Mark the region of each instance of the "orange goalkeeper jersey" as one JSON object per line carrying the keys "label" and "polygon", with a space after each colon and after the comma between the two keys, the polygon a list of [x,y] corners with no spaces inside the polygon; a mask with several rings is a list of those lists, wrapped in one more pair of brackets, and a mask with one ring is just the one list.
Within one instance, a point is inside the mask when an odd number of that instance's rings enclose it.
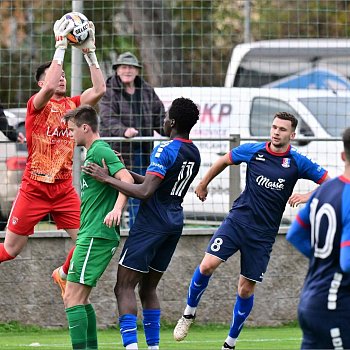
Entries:
{"label": "orange goalkeeper jersey", "polygon": [[80,105],[80,96],[70,97],[66,97],[60,100],[51,99],[44,108],[40,110],[36,110],[33,103],[34,95],[29,100],[27,106],[27,112],[25,125],[28,153],[28,159],[25,171],[24,176],[37,181],[48,183],[53,183],[58,180],[64,180],[72,178],[72,166],[74,145],[74,141],[69,131],[67,124],[64,122],[63,117],[69,110],[74,109]]}

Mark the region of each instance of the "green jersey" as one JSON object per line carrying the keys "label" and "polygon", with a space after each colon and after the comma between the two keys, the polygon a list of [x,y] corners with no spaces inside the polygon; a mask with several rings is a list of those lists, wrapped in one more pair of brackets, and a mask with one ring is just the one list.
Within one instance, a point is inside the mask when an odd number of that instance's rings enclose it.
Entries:
{"label": "green jersey", "polygon": [[[94,179],[89,175],[81,172],[80,180],[81,194],[81,211],[79,235],[86,237],[94,237],[108,239],[119,239],[120,232],[119,227],[107,227],[103,222],[105,217],[114,207],[118,195],[118,191],[109,186]],[[93,163],[103,166],[102,159],[104,159],[108,167],[109,173],[112,176],[125,167],[107,143],[101,140],[95,140],[87,152],[87,155],[84,164]]]}

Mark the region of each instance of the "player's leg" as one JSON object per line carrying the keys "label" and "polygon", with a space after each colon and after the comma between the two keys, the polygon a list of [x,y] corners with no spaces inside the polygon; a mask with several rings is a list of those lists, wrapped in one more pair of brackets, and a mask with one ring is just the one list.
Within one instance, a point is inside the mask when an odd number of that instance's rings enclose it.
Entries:
{"label": "player's leg", "polygon": [[238,285],[238,292],[236,298],[236,302],[233,309],[233,317],[229,333],[223,345],[222,349],[234,349],[238,337],[243,328],[243,326],[253,307],[254,301],[254,292],[256,284],[262,282],[264,274],[266,271],[275,239],[276,234],[272,233],[254,231],[236,224],[236,232],[241,238],[241,274]]}
{"label": "player's leg", "polygon": [[[55,190],[57,197],[55,199],[55,203],[52,210],[52,216],[58,228],[63,229],[68,233],[74,242],[76,241],[80,223],[80,200],[73,186],[70,184],[59,184]],[[72,255],[74,251],[74,247],[72,247],[67,256],[63,265],[55,269],[52,274],[53,281],[60,287],[62,297],[64,296],[67,276]],[[66,196],[62,196],[62,192],[66,194]]]}
{"label": "player's leg", "polygon": [[233,311],[233,319],[230,328],[229,334],[225,341],[222,349],[234,349],[238,337],[243,327],[245,321],[249,315],[253,307],[254,299],[254,291],[256,283],[255,281],[252,281],[240,275],[238,286],[238,291]]}
{"label": "player's leg", "polygon": [[[85,278],[80,277],[85,275],[83,271],[84,261],[89,262],[88,250],[90,245],[83,242],[81,243],[76,250],[76,254],[74,262],[74,270],[66,284],[65,292],[63,298],[67,320],[68,322],[71,341],[73,349],[87,349],[87,344],[88,316],[86,308],[86,305],[91,305],[89,301],[89,296],[93,286],[81,284],[85,282]],[[92,266],[90,258],[89,271],[91,270]]]}
{"label": "player's leg", "polygon": [[74,245],[70,250],[63,265],[58,267],[53,271],[52,276],[54,283],[55,283],[60,287],[61,291],[62,299],[64,296],[67,281],[67,277],[71,259],[75,249]]}
{"label": "player's leg", "polygon": [[67,317],[70,328],[70,333],[73,347],[86,344],[88,349],[97,349],[97,333],[96,316],[92,305],[89,300],[89,296],[92,288],[96,286],[97,282],[107,267],[113,256],[119,244],[118,240],[112,240],[86,237],[82,236],[77,240],[75,249],[72,258],[72,262],[68,272],[68,279],[64,299]]}
{"label": "player's leg", "polygon": [[[88,318],[87,314],[86,305],[91,305],[88,300],[92,287],[88,286],[78,283],[68,281],[66,286],[66,290],[64,296],[65,311],[69,327],[69,331],[73,350],[74,349],[87,349],[87,340]],[[96,323],[95,326],[96,329]]]}
{"label": "player's leg", "polygon": [[208,245],[205,256],[200,264],[196,269],[192,277],[188,291],[187,300],[187,304],[182,317],[179,320],[174,330],[173,336],[175,340],[182,341],[187,336],[189,329],[195,318],[196,310],[202,296],[206,289],[212,274],[218,268],[221,263],[225,261],[239,249],[239,243],[234,235],[235,229],[232,222],[229,217],[227,217],[213,236]]}
{"label": "player's leg", "polygon": [[[136,324],[137,316],[137,311],[136,296],[134,290],[136,285],[140,283],[145,274],[149,273],[150,267],[159,272],[163,272],[156,265],[154,269],[151,264],[154,260],[156,253],[163,243],[168,239],[167,235],[135,229],[133,227],[130,231],[127,239],[125,243],[120,257],[117,282],[115,288],[115,293],[117,300],[120,319],[120,329],[124,346],[128,349],[137,349],[137,329]],[[176,244],[181,234],[180,232],[176,237]],[[164,264],[168,265],[168,260],[164,260]],[[152,300],[158,301],[156,298]],[[159,310],[159,304],[157,306]]]}
{"label": "player's leg", "polygon": [[122,338],[123,346],[127,349],[138,349],[137,330],[137,304],[135,292],[135,288],[142,278],[142,273],[120,265],[118,265],[117,280],[114,290],[117,301],[119,316],[119,321],[120,331]]}
{"label": "player's leg", "polygon": [[12,232],[8,229],[6,229],[6,231],[4,243],[0,243],[0,262],[8,261],[14,259],[22,250],[26,245],[28,240],[28,236],[19,235],[13,232]]}
{"label": "player's leg", "polygon": [[175,251],[176,247],[181,236],[181,232],[176,232],[167,235],[163,234],[156,238],[157,242],[156,249],[152,249],[155,253],[149,265],[149,273],[143,275],[143,277],[139,284],[139,293],[143,309],[143,322],[146,341],[149,349],[155,350],[159,349],[160,335],[160,321],[161,313],[160,304],[156,290],[160,280],[167,268]]}
{"label": "player's leg", "polygon": [[142,305],[143,311],[143,324],[146,341],[148,348],[154,350],[159,349],[160,333],[160,315],[161,317],[160,303],[157,294],[156,289],[160,280],[163,276],[163,272],[159,272],[152,269],[151,268],[149,273],[142,276],[142,279],[139,284],[139,294]]}
{"label": "player's leg", "polygon": [[26,245],[28,240],[28,236],[34,233],[34,228],[37,223],[48,214],[49,210],[45,193],[42,191],[41,184],[39,188],[35,183],[33,183],[23,180],[21,184],[21,187],[14,202],[9,216],[8,225],[6,231],[4,243],[0,243],[0,262],[11,260],[15,258],[23,249]]}
{"label": "player's leg", "polygon": [[174,329],[173,336],[176,341],[182,341],[187,335],[190,327],[194,321],[198,304],[207,287],[212,274],[215,270],[222,262],[218,257],[207,254],[206,253],[201,263],[196,269],[193,274],[189,287],[187,297],[187,304],[184,310],[182,317],[178,320],[177,324]]}

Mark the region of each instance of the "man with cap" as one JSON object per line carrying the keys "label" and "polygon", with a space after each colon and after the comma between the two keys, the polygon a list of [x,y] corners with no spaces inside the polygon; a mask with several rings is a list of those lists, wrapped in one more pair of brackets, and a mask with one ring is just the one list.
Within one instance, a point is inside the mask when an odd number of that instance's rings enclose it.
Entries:
{"label": "man with cap", "polygon": [[[122,137],[129,138],[147,136],[153,136],[155,131],[163,135],[163,122],[165,115],[164,107],[162,103],[152,87],[143,79],[139,75],[142,66],[134,54],[127,52],[120,54],[116,62],[112,67],[115,72],[115,74],[107,79],[106,83],[107,91],[100,101],[99,106],[101,122],[100,128],[101,136],[108,137]],[[126,167],[139,174],[144,175],[149,163],[149,159],[153,146],[151,142],[115,142],[111,144],[113,149],[122,153]],[[138,210],[139,204],[139,200],[131,198],[129,201],[129,226],[131,227]]]}

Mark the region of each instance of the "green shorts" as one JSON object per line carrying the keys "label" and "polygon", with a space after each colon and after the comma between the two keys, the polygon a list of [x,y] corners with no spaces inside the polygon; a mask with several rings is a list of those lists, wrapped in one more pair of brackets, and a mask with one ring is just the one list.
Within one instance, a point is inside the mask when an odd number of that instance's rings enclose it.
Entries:
{"label": "green shorts", "polygon": [[97,282],[107,267],[119,245],[119,239],[112,240],[88,237],[77,238],[76,247],[73,254],[70,265],[67,278],[68,281],[78,283],[89,286],[94,287],[96,286]]}

